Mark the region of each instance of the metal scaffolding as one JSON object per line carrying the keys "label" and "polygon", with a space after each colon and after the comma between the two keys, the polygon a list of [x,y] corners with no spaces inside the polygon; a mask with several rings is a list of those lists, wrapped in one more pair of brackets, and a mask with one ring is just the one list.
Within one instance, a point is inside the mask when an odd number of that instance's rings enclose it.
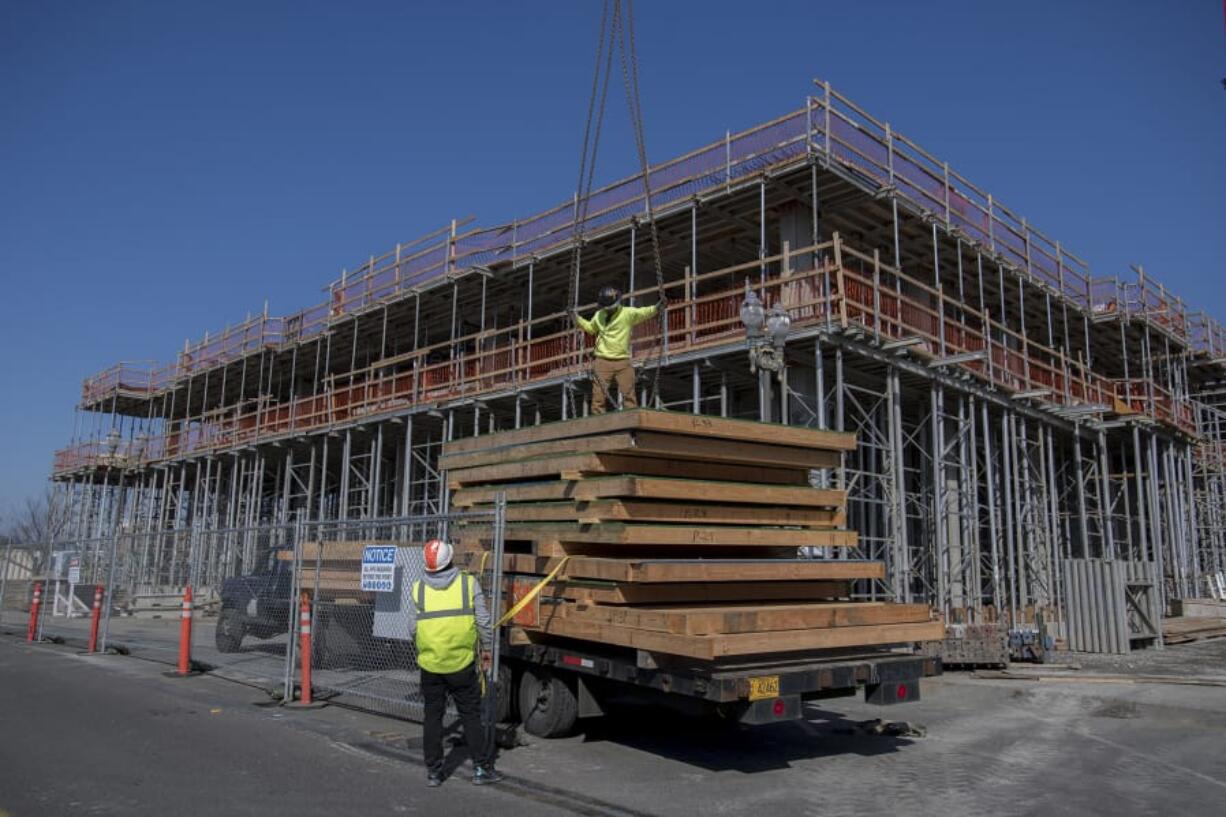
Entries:
{"label": "metal scaffolding", "polygon": [[[1195,313],[1138,267],[1132,280],[1092,278],[1087,264],[918,146],[823,83],[802,109],[652,168],[650,176],[669,304],[664,331],[646,323],[635,332],[636,358],[661,368],[656,407],[855,431],[860,443],[837,470],[814,478],[849,490],[848,525],[860,532],[860,556],[885,561],[888,578],[864,594],[930,601],[952,622],[1062,622],[1066,595],[1061,565],[1067,559],[1125,560],[1152,564],[1166,598],[1194,596],[1226,568],[1226,331],[1205,313]],[[492,229],[457,222],[375,258],[330,283],[327,301],[284,318],[262,313],[183,348],[172,364],[120,364],[85,380],[72,444],[54,456],[53,479],[73,510],[70,540],[83,541],[121,533],[140,553],[131,584],[214,580],[253,569],[263,553],[243,530],[296,520],[361,520],[446,513],[449,497],[436,465],[444,441],[577,416],[589,411],[585,336],[568,323],[565,300],[574,235],[581,235],[581,300],[606,283],[629,289],[630,297],[655,297],[655,285],[643,287],[642,178],[633,177],[595,191],[577,230],[574,202]],[[748,287],[767,305],[782,304],[792,321],[783,376],[749,373],[739,310]]]}

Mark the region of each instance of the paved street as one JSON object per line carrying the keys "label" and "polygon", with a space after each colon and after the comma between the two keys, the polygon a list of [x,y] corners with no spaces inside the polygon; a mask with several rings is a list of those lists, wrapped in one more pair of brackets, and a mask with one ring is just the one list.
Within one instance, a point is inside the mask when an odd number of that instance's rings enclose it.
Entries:
{"label": "paved street", "polygon": [[[68,646],[28,645],[0,634],[0,809],[15,817],[91,814],[141,815],[486,814],[680,815],[985,814],[1218,814],[1226,791],[1226,689],[1219,687],[976,680],[954,674],[926,684],[922,703],[882,710],[848,698],[830,702],[838,716],[813,710],[806,721],[758,730],[728,730],[651,711],[618,713],[565,740],[532,742],[504,753],[499,765],[511,778],[504,787],[477,789],[468,784],[466,765],[439,791],[423,789],[419,731],[414,724],[332,707],[303,713],[270,706],[265,692],[207,676],[186,680],[164,678],[164,666],[132,656],[84,657]],[[1180,647],[1188,672],[1221,675],[1226,664],[1226,640]],[[862,734],[853,724],[876,716],[924,724],[926,737],[899,738]]]}
{"label": "paved street", "polygon": [[9,817],[56,817],[60,815],[222,815],[465,814],[550,815],[575,813],[532,798],[470,786],[466,767],[441,790],[426,790],[422,765],[401,749],[389,757],[378,753],[386,732],[401,725],[341,709],[295,713],[270,705],[265,693],[231,682],[205,677],[182,680],[162,677],[163,665],[121,656],[86,657],[66,648],[27,645],[0,635],[0,814]]}

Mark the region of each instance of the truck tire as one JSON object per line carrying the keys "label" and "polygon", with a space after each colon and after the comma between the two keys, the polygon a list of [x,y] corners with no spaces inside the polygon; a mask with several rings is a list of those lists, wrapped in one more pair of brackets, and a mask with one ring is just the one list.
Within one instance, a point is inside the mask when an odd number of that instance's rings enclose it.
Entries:
{"label": "truck tire", "polygon": [[215,647],[221,653],[233,653],[239,651],[247,628],[243,613],[239,609],[231,607],[222,607],[215,629]]}
{"label": "truck tire", "polygon": [[576,694],[573,684],[544,668],[529,668],[524,671],[520,679],[518,700],[521,719],[525,730],[530,734],[547,738],[564,736],[572,731],[577,721],[578,705]]}

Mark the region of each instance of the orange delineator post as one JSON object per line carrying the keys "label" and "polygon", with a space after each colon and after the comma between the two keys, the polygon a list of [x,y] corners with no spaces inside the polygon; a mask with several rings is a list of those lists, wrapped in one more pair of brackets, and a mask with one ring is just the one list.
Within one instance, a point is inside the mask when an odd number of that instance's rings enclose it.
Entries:
{"label": "orange delineator post", "polygon": [[98,635],[101,616],[103,593],[103,585],[96,585],[95,593],[92,610],[92,616],[88,652],[92,653],[96,652]]}
{"label": "orange delineator post", "polygon": [[190,653],[192,622],[192,608],[193,602],[192,589],[189,584],[185,589],[182,604],[179,652],[177,674],[187,676],[190,672]]}
{"label": "orange delineator post", "polygon": [[33,642],[35,638],[40,607],[41,607],[42,582],[36,582],[34,586],[33,598],[30,609],[27,637],[27,642]]}
{"label": "orange delineator post", "polygon": [[312,662],[311,649],[311,608],[308,596],[305,592],[301,594],[300,609],[300,636],[301,682],[300,701],[303,705],[312,703],[312,690],[311,667]]}

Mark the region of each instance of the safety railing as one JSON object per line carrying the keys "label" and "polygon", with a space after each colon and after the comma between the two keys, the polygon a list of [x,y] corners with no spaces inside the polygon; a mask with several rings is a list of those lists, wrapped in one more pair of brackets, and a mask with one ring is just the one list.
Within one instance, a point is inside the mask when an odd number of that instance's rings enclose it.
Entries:
{"label": "safety railing", "polygon": [[[658,210],[745,180],[765,170],[804,158],[820,157],[869,189],[891,191],[914,209],[938,219],[967,240],[976,242],[1039,283],[1090,310],[1111,302],[1092,286],[1086,263],[1043,234],[934,156],[824,83],[819,94],[807,98],[806,108],[717,141],[651,169],[652,205]],[[411,292],[447,274],[538,256],[568,244],[576,231],[577,204],[573,199],[531,217],[495,227],[463,229],[468,222],[455,222],[366,262],[330,285],[328,300],[283,318],[258,317],[188,347],[173,365],[154,370],[148,381],[151,392],[167,388],[177,379],[272,345],[301,342],[319,336],[330,324]],[[635,175],[594,191],[578,232],[588,235],[620,225],[646,212],[642,177]],[[87,380],[86,402],[95,402],[116,388],[105,372]],[[1145,291],[1140,302],[1156,319],[1168,310]],[[1208,344],[1221,341],[1221,327],[1214,322],[1215,330],[1199,332]],[[1187,319],[1181,312],[1164,318],[1177,328]]]}
{"label": "safety railing", "polygon": [[[1131,410],[1188,431],[1195,430],[1191,406],[1155,384],[1111,380],[1089,370],[1084,361],[1037,343],[937,288],[916,280],[851,247],[836,235],[833,241],[705,273],[691,274],[667,283],[667,331],[661,336],[658,319],[641,324],[632,335],[637,357],[644,361],[727,344],[744,335],[739,313],[747,279],[764,303],[783,303],[796,330],[831,323],[860,326],[880,341],[913,338],[940,365],[941,358],[998,387],[1061,406],[1092,405],[1111,411],[1119,400]],[[199,417],[161,437],[131,442],[110,451],[97,441],[56,453],[55,468],[58,473],[93,464],[126,467],[185,455],[219,451],[282,435],[297,434],[457,398],[489,395],[583,372],[587,364],[589,339],[558,312],[506,328],[477,333],[389,358],[327,381],[324,392],[280,403],[266,397],[248,403],[249,409]],[[659,295],[653,288],[631,293],[649,303]]]}
{"label": "safety railing", "polygon": [[1226,327],[1206,313],[1202,311],[1192,314],[1189,318],[1189,345],[1193,351],[1207,356],[1214,359],[1226,356]]}
{"label": "safety railing", "polygon": [[1226,348],[1226,332],[1221,323],[1204,312],[1189,313],[1187,304],[1149,276],[1138,272],[1135,281],[1128,282],[1115,278],[1095,279],[1091,284],[1091,299],[1093,316],[1099,320],[1118,319],[1144,321],[1176,340],[1190,351],[1216,357]]}
{"label": "safety railing", "polygon": [[84,404],[94,403],[107,397],[120,394],[129,394],[138,396],[151,394],[167,386],[173,378],[171,371],[164,367],[159,369],[155,362],[121,362],[95,375],[84,380],[82,388],[82,400]]}
{"label": "safety railing", "polygon": [[1117,380],[1117,397],[1130,411],[1147,415],[1193,434],[1197,430],[1193,407],[1189,402],[1175,398],[1171,391],[1151,381],[1138,379]]}
{"label": "safety railing", "polygon": [[808,112],[815,149],[882,189],[890,190],[922,212],[938,218],[950,228],[999,255],[1006,262],[1085,308],[1089,302],[1089,265],[1038,231],[1017,215],[909,139],[900,134],[824,83],[822,94],[809,99]]}

